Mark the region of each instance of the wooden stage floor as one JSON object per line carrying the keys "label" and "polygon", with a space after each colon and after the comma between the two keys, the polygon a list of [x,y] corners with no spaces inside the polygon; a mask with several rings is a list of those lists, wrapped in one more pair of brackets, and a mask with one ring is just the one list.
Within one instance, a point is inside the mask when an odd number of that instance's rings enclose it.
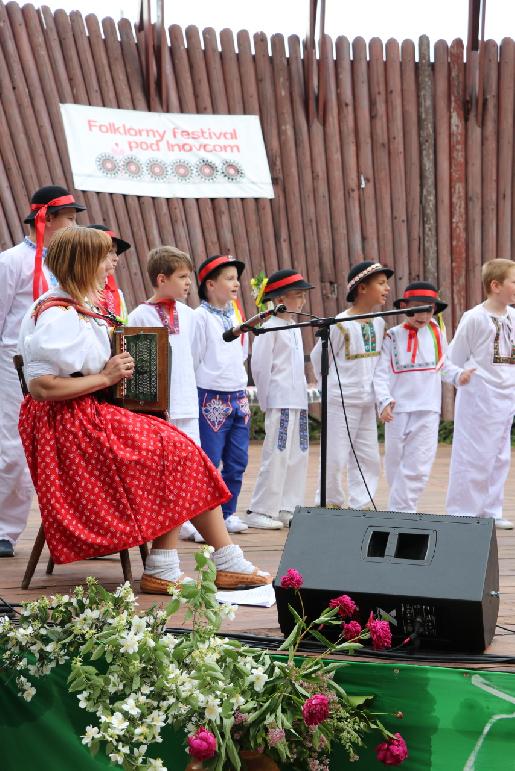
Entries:
{"label": "wooden stage floor", "polygon": [[[59,566],[55,568],[53,575],[48,576],[45,572],[48,553],[45,549],[29,589],[25,592],[19,587],[39,524],[39,514],[36,501],[33,502],[28,528],[21,537],[14,559],[0,559],[0,597],[8,602],[17,603],[47,594],[66,593],[88,575],[94,576],[110,590],[122,582],[121,566],[117,556]],[[501,598],[498,624],[514,632],[499,629],[487,653],[515,658],[515,530],[498,532],[500,583]],[[288,531],[266,531],[254,529],[235,537],[255,564],[275,575]],[[235,620],[224,625],[227,632],[245,632],[272,637],[280,636],[275,606],[269,609],[240,607]],[[446,490],[450,447],[441,445],[430,480],[420,505],[420,510],[431,513],[443,513]],[[244,512],[248,504],[259,467],[260,445],[251,445],[249,468],[246,473],[239,509]],[[515,522],[515,469],[513,467],[506,488],[505,516]],[[311,451],[307,490],[307,501],[313,500],[318,462],[318,447],[314,446]],[[182,566],[191,575],[195,545],[190,542],[181,542]],[[141,563],[138,549],[132,549],[131,556],[135,592],[138,592]],[[141,594],[138,599],[141,610],[157,602],[165,602],[166,598]],[[382,478],[376,500],[378,509],[386,507],[387,493],[386,481]],[[486,663],[480,668],[515,669],[511,664]],[[170,623],[177,627],[182,620],[176,615]]]}

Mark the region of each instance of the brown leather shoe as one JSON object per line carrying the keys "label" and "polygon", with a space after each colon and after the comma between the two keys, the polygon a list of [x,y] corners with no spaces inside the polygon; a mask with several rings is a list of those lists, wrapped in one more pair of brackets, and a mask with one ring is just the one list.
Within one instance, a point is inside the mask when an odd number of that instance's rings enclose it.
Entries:
{"label": "brown leather shoe", "polygon": [[172,581],[163,579],[150,575],[144,573],[140,581],[140,591],[143,593],[160,594],[169,595],[169,589],[172,588],[180,587],[182,581]]}
{"label": "brown leather shoe", "polygon": [[271,584],[272,582],[272,577],[270,574],[260,575],[257,568],[253,573],[248,573],[225,571],[217,571],[215,582],[216,586],[220,589],[231,590],[249,588]]}

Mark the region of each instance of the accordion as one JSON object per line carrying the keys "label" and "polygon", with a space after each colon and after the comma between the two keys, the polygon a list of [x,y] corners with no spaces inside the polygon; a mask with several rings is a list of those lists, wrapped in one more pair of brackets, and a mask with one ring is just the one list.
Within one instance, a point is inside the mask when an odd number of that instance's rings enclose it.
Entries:
{"label": "accordion", "polygon": [[122,380],[114,386],[111,400],[113,403],[135,412],[153,413],[162,416],[169,410],[169,388],[171,369],[171,352],[167,330],[162,327],[121,327],[114,330],[112,338],[113,354],[129,352],[136,364],[132,378]]}

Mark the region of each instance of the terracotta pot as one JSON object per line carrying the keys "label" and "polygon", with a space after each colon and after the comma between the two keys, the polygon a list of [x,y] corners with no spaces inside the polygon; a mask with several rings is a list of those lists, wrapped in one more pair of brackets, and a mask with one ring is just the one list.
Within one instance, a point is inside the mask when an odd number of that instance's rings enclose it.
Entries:
{"label": "terracotta pot", "polygon": [[[267,755],[250,750],[240,750],[240,758],[242,761],[242,771],[280,771],[276,763],[270,758]],[[192,760],[185,769],[185,771],[202,771],[204,767],[201,761]]]}

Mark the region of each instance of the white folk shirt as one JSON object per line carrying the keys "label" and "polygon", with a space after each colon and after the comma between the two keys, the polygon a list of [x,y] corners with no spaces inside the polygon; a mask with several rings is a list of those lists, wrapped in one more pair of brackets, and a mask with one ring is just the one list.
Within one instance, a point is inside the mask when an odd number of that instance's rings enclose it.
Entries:
{"label": "white folk shirt", "polygon": [[[111,356],[111,348],[108,325],[103,320],[82,316],[73,308],[53,307],[41,313],[36,324],[32,316],[34,302],[22,320],[19,338],[18,349],[23,357],[25,376],[28,383],[35,378],[46,375],[65,377],[77,372],[87,375],[100,373]],[[67,294],[58,287],[45,293],[42,298],[70,298]]]}
{"label": "white folk shirt", "polygon": [[287,329],[293,322],[286,319],[272,318],[264,323],[263,327],[284,327],[285,331],[271,332],[256,336],[253,342],[251,362],[252,373],[257,390],[258,401],[262,410],[273,408],[307,409],[307,387],[304,369],[304,352],[301,332],[299,328]]}
{"label": "white folk shirt", "polygon": [[[16,347],[19,335],[21,322],[27,310],[33,302],[33,284],[35,253],[35,244],[26,237],[22,242],[0,254],[0,342],[3,347]],[[50,287],[55,280],[43,261],[43,272]],[[45,249],[43,255],[47,254]]]}
{"label": "white folk shirt", "polygon": [[[196,315],[193,309],[181,302],[175,302],[179,325],[179,334],[169,334],[169,342],[172,353],[171,362],[170,397],[170,415],[171,419],[198,418],[198,398],[195,377],[192,350],[194,342]],[[152,327],[163,326],[155,306],[148,304],[141,304],[128,315],[128,326]]]}
{"label": "white folk shirt", "polygon": [[[197,386],[204,389],[227,392],[234,392],[246,389],[248,381],[247,373],[244,364],[248,354],[248,340],[246,334],[242,345],[241,336],[229,343],[225,342],[222,337],[225,330],[222,318],[209,310],[203,304],[194,310],[196,317],[195,340],[193,354]],[[234,312],[231,312],[232,320],[232,326],[237,327],[239,322]]]}
{"label": "white folk shirt", "polygon": [[417,330],[413,327],[411,332],[404,324],[396,326],[386,332],[380,358],[375,371],[373,382],[377,407],[379,415],[390,402],[395,401],[395,412],[431,411],[441,413],[441,381],[449,382],[457,386],[462,369],[449,361],[446,355],[447,347],[445,332],[441,330],[436,322],[431,321],[429,325]]}
{"label": "white folk shirt", "polygon": [[508,307],[505,316],[496,316],[490,313],[481,304],[464,313],[460,321],[454,338],[448,349],[449,359],[459,367],[476,368],[471,383],[477,378],[501,397],[511,396],[515,399],[515,309]]}
{"label": "white folk shirt", "polygon": [[[358,321],[347,321],[331,327],[330,337],[338,368],[344,399],[349,403],[374,403],[374,396],[372,382],[375,369],[383,342],[385,323],[381,317],[377,317],[363,325]],[[328,401],[340,403],[341,398],[336,371],[330,346],[329,349]],[[311,360],[320,386],[321,354],[321,341],[318,341],[311,354]],[[348,311],[344,311],[337,318],[345,319],[352,318]]]}

